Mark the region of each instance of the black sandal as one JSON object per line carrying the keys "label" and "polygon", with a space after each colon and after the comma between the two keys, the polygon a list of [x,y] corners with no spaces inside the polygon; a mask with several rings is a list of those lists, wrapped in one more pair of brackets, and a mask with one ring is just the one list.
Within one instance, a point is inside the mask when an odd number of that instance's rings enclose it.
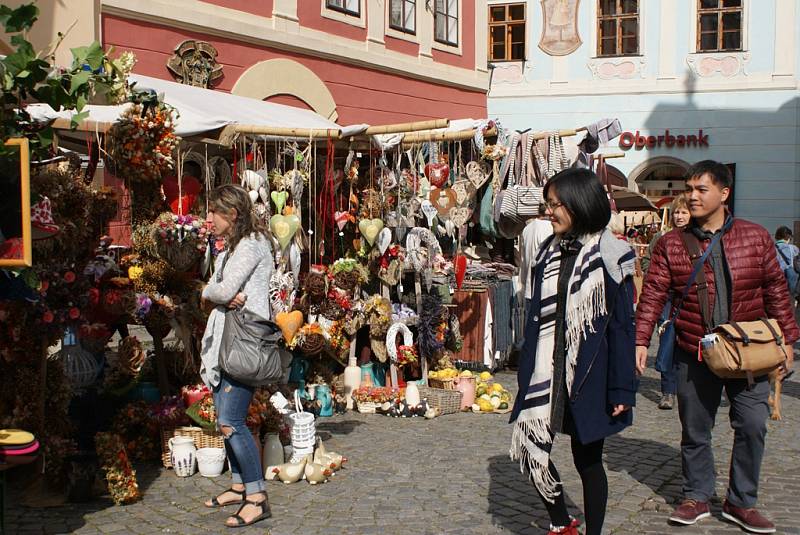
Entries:
{"label": "black sandal", "polygon": [[[253,524],[261,520],[271,517],[271,512],[267,497],[266,492],[263,492],[264,500],[257,502],[245,499],[244,502],[237,512],[230,517],[235,519],[237,523],[236,525],[231,525],[226,522],[225,525],[232,528],[248,526]],[[260,507],[262,513],[247,523],[240,515],[241,511],[248,505],[254,505]]]}
{"label": "black sandal", "polygon": [[[241,503],[245,500],[245,490],[238,491],[231,488],[222,493],[218,496],[213,497],[211,500],[211,505],[209,505],[204,502],[205,507],[209,508],[213,508],[224,507],[230,505]],[[223,503],[219,501],[219,497],[227,493],[232,493],[240,496],[240,499]]]}

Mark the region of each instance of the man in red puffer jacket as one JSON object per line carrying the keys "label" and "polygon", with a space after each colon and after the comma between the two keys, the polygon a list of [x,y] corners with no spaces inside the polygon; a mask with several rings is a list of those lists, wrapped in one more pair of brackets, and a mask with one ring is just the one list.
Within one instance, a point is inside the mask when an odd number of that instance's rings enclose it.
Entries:
{"label": "man in red puffer jacket", "polygon": [[[732,178],[726,165],[708,160],[693,165],[687,172],[686,194],[692,219],[686,229],[676,229],[664,235],[657,243],[653,253],[636,314],[636,347],[637,368],[641,374],[644,369],[653,329],[669,295],[679,300],[694,267],[679,232],[691,232],[698,238],[704,251],[718,232],[724,233],[703,265],[708,294],[707,316],[712,328],[729,321],[751,321],[766,317],[777,319],[789,346],[800,337],[800,330],[795,322],[793,309],[771,237],[762,226],[728,215],[724,204],[730,194]],[[775,526],[755,509],[761,463],[764,450],[770,385],[767,376],[758,377],[750,387],[746,379],[720,379],[698,357],[699,341],[706,333],[695,279],[676,321],[676,347],[674,358],[679,368],[678,385],[678,402],[682,433],[681,447],[684,500],[669,518],[672,523],[690,525],[710,515],[708,501],[714,493],[715,473],[711,435],[723,387],[732,406],[730,414],[734,437],[728,492],[723,507],[723,517],[754,533],[775,533]]]}

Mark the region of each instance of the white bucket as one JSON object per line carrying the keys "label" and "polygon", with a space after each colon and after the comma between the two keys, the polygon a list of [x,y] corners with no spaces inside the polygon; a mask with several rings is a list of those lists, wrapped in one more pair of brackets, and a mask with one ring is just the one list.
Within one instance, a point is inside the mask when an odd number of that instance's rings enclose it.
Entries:
{"label": "white bucket", "polygon": [[197,450],[197,463],[200,474],[206,477],[218,477],[222,472],[226,458],[225,448],[202,448]]}

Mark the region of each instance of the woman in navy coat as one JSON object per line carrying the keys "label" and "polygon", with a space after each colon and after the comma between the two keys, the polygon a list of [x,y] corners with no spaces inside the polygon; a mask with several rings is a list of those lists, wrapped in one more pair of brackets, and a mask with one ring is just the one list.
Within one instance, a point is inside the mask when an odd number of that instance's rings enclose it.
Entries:
{"label": "woman in navy coat", "polygon": [[587,535],[601,534],[608,493],[608,483],[602,461],[604,439],[630,425],[638,382],[635,370],[633,291],[634,254],[631,248],[605,229],[611,213],[607,195],[595,174],[586,169],[569,169],[551,178],[544,189],[546,213],[553,224],[554,236],[545,242],[531,262],[533,291],[528,307],[525,338],[518,375],[519,390],[511,416],[514,425],[511,453],[534,484],[551,518],[550,533],[577,535],[578,520],[568,515],[558,473],[550,458],[556,433],[570,434],[573,458],[583,484]]}

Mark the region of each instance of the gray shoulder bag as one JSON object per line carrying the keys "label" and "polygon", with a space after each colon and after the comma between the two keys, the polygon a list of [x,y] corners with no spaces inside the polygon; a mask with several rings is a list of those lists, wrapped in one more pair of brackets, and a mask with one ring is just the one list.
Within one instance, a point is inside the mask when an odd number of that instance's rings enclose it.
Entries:
{"label": "gray shoulder bag", "polygon": [[[235,380],[250,386],[259,386],[280,381],[283,376],[280,342],[282,336],[280,330],[275,324],[241,308],[226,310],[219,355],[219,365],[222,371]],[[226,263],[233,251],[229,251],[224,258],[216,281],[221,282]]]}

